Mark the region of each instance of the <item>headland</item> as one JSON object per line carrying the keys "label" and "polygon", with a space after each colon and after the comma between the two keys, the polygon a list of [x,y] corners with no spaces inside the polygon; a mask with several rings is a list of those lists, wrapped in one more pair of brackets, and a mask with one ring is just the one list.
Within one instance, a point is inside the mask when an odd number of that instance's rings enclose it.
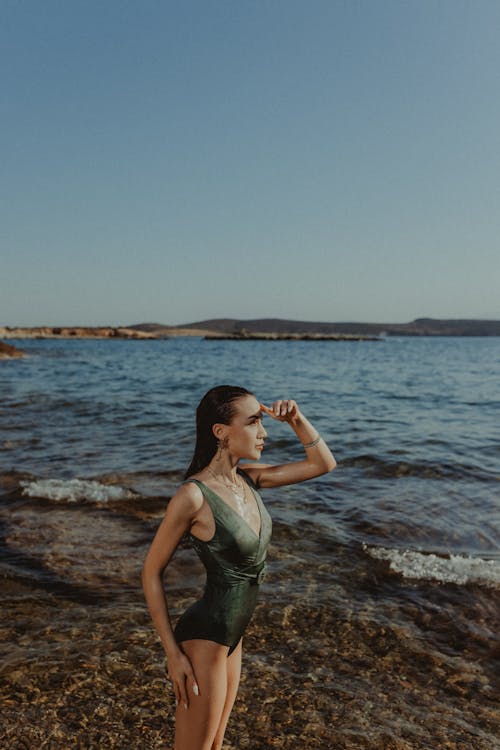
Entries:
{"label": "headland", "polygon": [[500,320],[474,319],[447,319],[419,318],[407,323],[324,322],[304,321],[290,319],[272,318],[251,319],[217,318],[179,325],[169,325],[158,323],[142,323],[123,326],[70,326],[0,327],[0,339],[98,338],[103,339],[132,339],[143,340],[160,339],[181,336],[195,336],[210,339],[241,340],[288,340],[371,341],[390,336],[500,336]]}

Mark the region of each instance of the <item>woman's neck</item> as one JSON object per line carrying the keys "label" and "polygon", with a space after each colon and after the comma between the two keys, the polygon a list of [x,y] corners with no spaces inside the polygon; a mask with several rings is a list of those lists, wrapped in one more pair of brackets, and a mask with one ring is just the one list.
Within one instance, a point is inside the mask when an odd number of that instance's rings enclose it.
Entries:
{"label": "woman's neck", "polygon": [[213,459],[207,467],[208,472],[213,478],[222,479],[235,483],[237,480],[237,466],[238,460],[228,456],[219,460]]}

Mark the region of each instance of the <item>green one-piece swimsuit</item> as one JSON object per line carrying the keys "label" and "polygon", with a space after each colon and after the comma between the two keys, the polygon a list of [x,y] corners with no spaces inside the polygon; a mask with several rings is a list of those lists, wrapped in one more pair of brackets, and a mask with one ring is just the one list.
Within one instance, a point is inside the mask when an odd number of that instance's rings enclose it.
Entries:
{"label": "green one-piece swimsuit", "polygon": [[215,522],[215,533],[209,541],[203,541],[189,533],[190,541],[206,569],[207,577],[203,597],[187,609],[180,617],[174,629],[174,636],[178,643],[192,639],[210,640],[229,647],[228,656],[236,648],[252,616],[256,603],[259,586],[263,579],[267,549],[271,537],[272,521],[253,482],[241,469],[237,472],[247,479],[256,501],[260,516],[260,527],[258,536],[240,514],[204,483],[195,479],[187,479],[197,484],[211,508]]}

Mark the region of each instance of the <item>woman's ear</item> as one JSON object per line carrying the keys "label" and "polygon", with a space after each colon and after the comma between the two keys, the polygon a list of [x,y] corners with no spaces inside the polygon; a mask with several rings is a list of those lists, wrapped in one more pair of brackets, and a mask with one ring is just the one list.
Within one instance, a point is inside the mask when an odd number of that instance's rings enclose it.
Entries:
{"label": "woman's ear", "polygon": [[224,436],[225,432],[226,425],[219,423],[217,423],[212,426],[212,430],[214,435],[217,440],[222,440]]}

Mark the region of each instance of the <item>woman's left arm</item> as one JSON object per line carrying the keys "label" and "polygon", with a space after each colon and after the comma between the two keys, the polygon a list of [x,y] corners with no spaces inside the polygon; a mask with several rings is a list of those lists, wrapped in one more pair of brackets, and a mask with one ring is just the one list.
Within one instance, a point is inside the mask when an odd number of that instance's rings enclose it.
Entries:
{"label": "woman's left arm", "polygon": [[242,468],[249,474],[256,485],[264,488],[279,486],[301,482],[321,475],[333,470],[337,464],[335,458],[319,433],[301,412],[298,406],[294,400],[276,400],[270,408],[260,403],[261,411],[278,421],[289,423],[305,449],[306,456],[303,460],[279,465],[253,464],[243,465]]}

